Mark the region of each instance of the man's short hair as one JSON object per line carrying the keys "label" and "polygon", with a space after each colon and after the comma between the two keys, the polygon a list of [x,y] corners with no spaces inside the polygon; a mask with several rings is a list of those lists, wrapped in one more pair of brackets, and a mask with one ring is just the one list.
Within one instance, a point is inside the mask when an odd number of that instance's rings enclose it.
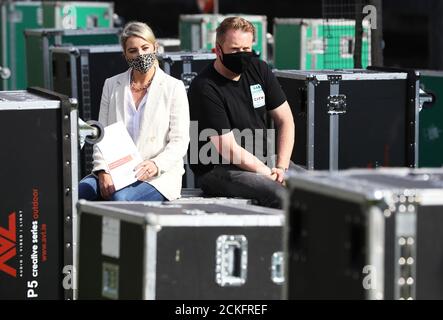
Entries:
{"label": "man's short hair", "polygon": [[241,17],[229,17],[224,19],[221,24],[217,27],[216,32],[216,42],[221,44],[224,42],[226,33],[230,30],[240,30],[244,32],[249,32],[253,34],[253,40],[255,41],[256,32],[254,27],[252,23],[245,19]]}

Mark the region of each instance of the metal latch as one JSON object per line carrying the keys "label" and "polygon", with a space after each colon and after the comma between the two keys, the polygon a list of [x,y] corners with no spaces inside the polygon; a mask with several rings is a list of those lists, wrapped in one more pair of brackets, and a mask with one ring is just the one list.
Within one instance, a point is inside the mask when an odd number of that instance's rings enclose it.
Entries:
{"label": "metal latch", "polygon": [[247,276],[248,245],[248,242],[245,236],[241,235],[220,235],[216,241],[216,283],[222,287],[235,286],[240,286],[245,284]]}
{"label": "metal latch", "polygon": [[336,75],[328,75],[328,81],[329,81],[331,85],[339,84],[339,83],[342,79],[342,75],[338,75],[334,74]]}
{"label": "metal latch", "polygon": [[354,37],[350,37],[348,36],[346,37],[342,37],[340,40],[340,57],[344,59],[346,59],[353,58],[355,46],[354,39]]}
{"label": "metal latch", "polygon": [[9,68],[5,67],[0,67],[0,77],[2,80],[6,80],[10,78],[11,76],[11,70]]}
{"label": "metal latch", "polygon": [[194,215],[192,216],[199,215],[203,215],[207,214],[207,212],[203,210],[197,209],[187,209],[183,210],[183,213],[189,215]]}
{"label": "metal latch", "polygon": [[87,20],[86,25],[87,23],[87,28],[94,28],[99,27],[99,17],[95,15],[89,15],[88,17],[87,15]]}
{"label": "metal latch", "polygon": [[333,115],[341,114],[345,114],[347,110],[347,96],[345,95],[330,95],[332,96],[328,96],[328,101],[327,105],[328,109],[328,114]]}
{"label": "metal latch", "polygon": [[183,82],[185,86],[186,90],[188,89],[190,85],[193,80],[198,74],[195,72],[191,72],[187,73],[182,73],[181,75],[181,79]]}
{"label": "metal latch", "polygon": [[191,64],[194,59],[195,58],[191,55],[181,55],[180,58],[181,61],[183,61],[183,63],[187,63]]}
{"label": "metal latch", "polygon": [[282,252],[275,252],[272,256],[271,275],[271,279],[275,284],[279,284],[280,285],[284,283],[284,253]]}
{"label": "metal latch", "polygon": [[317,39],[307,40],[307,48],[308,54],[324,54],[326,50],[326,39],[321,38]]}
{"label": "metal latch", "polygon": [[419,104],[420,106],[419,111],[421,111],[424,107],[425,109],[433,107],[434,104],[436,100],[436,97],[434,93],[429,91],[427,92],[424,90],[420,88],[419,95]]}
{"label": "metal latch", "polygon": [[23,12],[21,11],[14,11],[10,13],[8,19],[9,17],[9,22],[16,23],[22,23],[23,21]]}
{"label": "metal latch", "polygon": [[119,266],[114,264],[106,263],[102,263],[102,296],[105,298],[116,300],[119,298]]}
{"label": "metal latch", "polygon": [[86,142],[87,143],[92,145],[99,142],[103,139],[104,135],[104,128],[102,124],[97,121],[93,120],[88,120],[90,121],[85,122],[79,117],[78,121],[79,141],[81,150]]}

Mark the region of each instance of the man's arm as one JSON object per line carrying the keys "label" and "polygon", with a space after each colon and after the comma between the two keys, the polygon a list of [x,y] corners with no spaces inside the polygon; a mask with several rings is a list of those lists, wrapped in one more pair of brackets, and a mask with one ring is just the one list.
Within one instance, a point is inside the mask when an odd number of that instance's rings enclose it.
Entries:
{"label": "man's arm", "polygon": [[265,175],[274,180],[271,176],[271,169],[265,165],[265,164],[252,154],[242,147],[238,145],[232,132],[223,135],[210,137],[211,142],[215,145],[217,151],[222,157],[238,167],[246,171],[254,172]]}
{"label": "man's arm", "polygon": [[282,105],[270,111],[270,114],[275,124],[276,128],[278,132],[277,143],[277,157],[276,168],[281,168],[288,169],[294,145],[295,139],[295,125],[291,110],[289,105],[286,100]]}

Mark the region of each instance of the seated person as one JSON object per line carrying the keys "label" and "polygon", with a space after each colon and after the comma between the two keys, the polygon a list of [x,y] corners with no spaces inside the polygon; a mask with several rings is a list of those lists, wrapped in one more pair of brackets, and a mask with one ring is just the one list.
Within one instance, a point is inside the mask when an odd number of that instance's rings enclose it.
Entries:
{"label": "seated person", "polygon": [[[277,208],[283,207],[281,195],[285,192],[284,181],[284,174],[292,164],[290,160],[294,144],[295,128],[292,112],[279,83],[266,63],[256,57],[252,50],[252,46],[255,36],[255,28],[251,23],[241,17],[229,17],[224,20],[216,30],[216,60],[192,81],[188,95],[191,111],[191,126],[198,124],[199,138],[205,130],[210,138],[199,142],[200,151],[210,141],[223,161],[218,163],[202,161],[203,152],[199,152],[198,164],[190,164],[206,196],[239,197],[254,199],[260,205]],[[270,145],[275,147],[275,140],[268,136],[269,131],[267,123],[268,114],[273,119],[278,133],[277,140],[277,154],[273,164],[269,159],[274,156],[268,148],[268,140],[272,140]],[[253,141],[253,147],[249,149],[245,140]],[[246,131],[246,139],[239,138],[239,133],[244,136]],[[259,152],[263,148],[263,155]]]}
{"label": "seated person", "polygon": [[121,37],[121,43],[124,55],[130,67],[127,71],[107,79],[104,84],[99,113],[99,120],[104,127],[122,120],[144,160],[137,166],[134,173],[138,181],[120,190],[116,191],[109,171],[97,146],[94,147],[94,162],[93,173],[82,179],[79,185],[79,198],[89,200],[140,201],[156,201],[173,200],[180,197],[182,178],[184,171],[183,158],[187,151],[189,140],[189,107],[185,88],[183,82],[168,75],[160,69],[156,56],[158,46],[154,35],[150,27],[140,22],[130,22],[124,27]]}

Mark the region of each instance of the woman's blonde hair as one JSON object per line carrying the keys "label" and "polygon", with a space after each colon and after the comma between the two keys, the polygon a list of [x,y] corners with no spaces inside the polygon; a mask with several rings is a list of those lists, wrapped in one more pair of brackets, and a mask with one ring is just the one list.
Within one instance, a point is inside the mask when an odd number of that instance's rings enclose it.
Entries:
{"label": "woman's blonde hair", "polygon": [[120,41],[124,52],[126,51],[126,42],[130,37],[135,36],[141,38],[150,43],[156,46],[157,43],[156,38],[151,28],[145,23],[136,21],[132,21],[127,23],[124,28],[120,37]]}

